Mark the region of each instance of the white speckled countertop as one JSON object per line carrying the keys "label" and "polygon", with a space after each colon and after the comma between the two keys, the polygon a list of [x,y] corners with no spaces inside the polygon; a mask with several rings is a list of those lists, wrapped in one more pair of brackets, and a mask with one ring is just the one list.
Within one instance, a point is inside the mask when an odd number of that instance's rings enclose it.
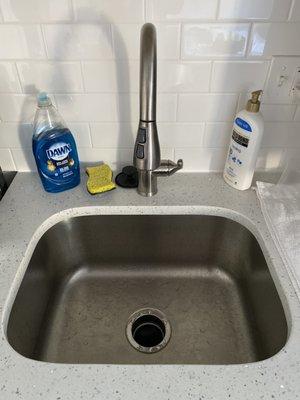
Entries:
{"label": "white speckled countertop", "polygon": [[[142,198],[133,190],[120,189],[93,197],[87,193],[83,184],[71,191],[51,196],[42,190],[38,176],[34,173],[19,173],[0,204],[0,310],[1,316],[0,349],[0,400],[33,400],[37,399],[50,400],[108,399],[149,400],[185,399],[206,400],[278,399],[295,400],[300,397],[300,303],[288,274],[271,239],[266,226],[254,191],[239,192],[229,188],[218,174],[179,174],[159,181],[159,194],[152,198]],[[67,217],[88,214],[206,214],[221,215],[235,220],[246,226],[257,238],[267,261],[285,310],[289,328],[289,338],[285,347],[276,356],[264,361],[250,364],[232,365],[88,365],[54,364],[26,359],[14,351],[7,342],[5,333],[10,309],[35,245],[44,232],[55,223]]]}

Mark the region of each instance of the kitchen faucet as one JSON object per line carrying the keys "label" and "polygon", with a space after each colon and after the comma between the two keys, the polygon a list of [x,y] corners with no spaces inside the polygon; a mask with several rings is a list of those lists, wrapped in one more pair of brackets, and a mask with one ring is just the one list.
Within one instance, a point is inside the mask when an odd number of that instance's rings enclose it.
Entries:
{"label": "kitchen faucet", "polygon": [[143,24],[141,32],[140,55],[140,120],[134,150],[133,164],[137,168],[139,181],[137,190],[140,195],[147,196],[154,196],[157,192],[157,176],[168,176],[174,173],[183,167],[183,162],[180,158],[176,163],[170,160],[161,160],[160,155],[160,148],[156,120],[157,79],[157,50],[156,29],[154,25],[150,23]]}

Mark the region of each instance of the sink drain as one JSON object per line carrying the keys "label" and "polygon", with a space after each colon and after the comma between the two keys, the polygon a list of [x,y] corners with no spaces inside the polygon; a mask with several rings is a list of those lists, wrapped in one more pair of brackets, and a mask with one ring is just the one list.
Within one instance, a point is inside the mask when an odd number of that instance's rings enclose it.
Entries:
{"label": "sink drain", "polygon": [[157,309],[148,308],[136,311],[129,319],[126,329],[126,335],[130,344],[136,349],[141,352],[148,353],[154,353],[159,351],[167,345],[171,335],[171,327],[165,315]]}

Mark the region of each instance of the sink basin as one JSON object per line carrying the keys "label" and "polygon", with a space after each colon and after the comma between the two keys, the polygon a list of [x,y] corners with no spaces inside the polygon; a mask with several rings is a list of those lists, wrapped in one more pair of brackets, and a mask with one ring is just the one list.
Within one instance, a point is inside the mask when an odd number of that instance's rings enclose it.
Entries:
{"label": "sink basin", "polygon": [[7,330],[7,338],[11,346],[22,355],[32,359],[56,363],[168,364],[235,364],[256,362],[273,356],[285,345],[287,338],[287,326],[284,311],[266,262],[257,240],[245,227],[234,221],[223,217],[196,215],[101,215],[75,217],[58,223],[48,230],[39,241],[32,256],[10,313]]}

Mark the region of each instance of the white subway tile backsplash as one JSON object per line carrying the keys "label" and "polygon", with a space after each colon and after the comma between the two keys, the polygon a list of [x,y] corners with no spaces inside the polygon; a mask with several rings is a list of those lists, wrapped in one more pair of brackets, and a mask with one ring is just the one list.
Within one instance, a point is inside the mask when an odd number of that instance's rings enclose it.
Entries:
{"label": "white subway tile backsplash", "polygon": [[155,21],[175,21],[207,19],[214,19],[216,15],[218,0],[162,0],[146,0],[146,16],[148,20]]}
{"label": "white subway tile backsplash", "polygon": [[286,146],[288,139],[288,135],[290,131],[291,130],[287,130],[287,123],[281,123],[275,122],[277,123],[265,123],[264,130],[261,147],[272,147],[274,148],[279,147],[286,147]]}
{"label": "white subway tile backsplash", "polygon": [[[177,95],[175,94],[161,94],[158,96],[157,103],[157,121],[160,122],[169,122],[176,121],[177,107]],[[137,108],[137,112],[139,109],[138,102],[137,100],[136,102]],[[138,118],[138,112],[136,115],[137,115]],[[136,98],[138,99],[138,95]]]}
{"label": "white subway tile backsplash", "polygon": [[7,171],[11,171],[16,170],[16,167],[14,163],[10,149],[4,149],[0,148],[0,163],[2,170]]}
{"label": "white subway tile backsplash", "polygon": [[87,24],[47,24],[43,26],[48,56],[51,59],[65,60],[108,59],[112,59],[113,55],[112,46],[111,29],[109,24]]}
{"label": "white subway tile backsplash", "polygon": [[87,123],[81,123],[67,122],[68,127],[72,133],[75,139],[76,143],[78,147],[87,148],[91,148],[92,146],[90,130],[89,124]]}
{"label": "white subway tile backsplash", "polygon": [[[20,170],[36,169],[31,147],[33,118],[36,108],[35,94],[42,90],[48,91],[75,137],[82,161],[94,162],[105,161],[114,167],[131,163],[139,116],[139,80],[140,30],[144,21],[151,21],[156,25],[158,50],[157,113],[159,136],[163,158],[184,158],[185,170],[194,171],[223,170],[234,117],[237,111],[244,108],[251,91],[264,88],[270,65],[270,58],[275,55],[300,56],[298,41],[300,29],[300,0],[162,0],[27,0],[0,0],[0,165],[6,169],[16,168]],[[258,163],[258,169],[277,169],[282,168],[288,149],[300,149],[300,107],[296,103],[276,104],[276,99],[264,96],[261,109],[265,119],[265,131]]]}
{"label": "white subway tile backsplash", "polygon": [[0,94],[0,120],[7,122],[15,122],[19,121],[28,122],[32,122],[34,115],[36,107],[36,100],[35,96],[30,96],[18,94]]}
{"label": "white subway tile backsplash", "polygon": [[[262,112],[265,122],[276,122],[293,121],[296,111],[296,104],[268,104],[263,102],[260,109],[261,113]],[[250,93],[241,93],[240,98],[239,96],[238,111],[245,109],[247,101],[250,99],[251,95]]]}
{"label": "white subway tile backsplash", "polygon": [[[117,96],[117,101],[118,115],[115,121],[123,121],[127,122],[132,121],[137,121],[139,118],[139,96],[137,93],[129,94],[124,93]],[[171,122],[176,120],[177,100],[177,94],[159,94],[157,101],[157,122]]]}
{"label": "white subway tile backsplash", "polygon": [[95,0],[73,0],[76,20],[81,21],[95,21],[105,23],[113,23],[120,22],[125,23],[143,22],[144,18],[144,13],[143,0]]}
{"label": "white subway tile backsplash", "polygon": [[32,143],[32,137],[33,129],[31,123],[24,124],[20,123],[11,123],[13,122],[6,123],[2,122],[0,125],[0,148],[29,148]]}
{"label": "white subway tile backsplash", "polygon": [[[115,61],[87,61],[82,64],[85,88],[87,92],[137,92],[139,88],[139,61],[133,61],[117,60]],[[211,61],[195,62],[161,61],[158,64],[158,91],[167,93],[172,92],[180,93],[187,92],[208,92],[211,72]],[[267,76],[269,62],[252,61],[254,62],[215,62],[213,68],[211,90],[213,92],[233,92],[248,91],[263,87]]]}
{"label": "white subway tile backsplash", "polygon": [[138,123],[121,123],[90,123],[92,142],[93,147],[100,148],[133,148],[136,136],[137,131]]}
{"label": "white subway tile backsplash", "polygon": [[180,24],[157,24],[157,38],[158,36],[157,49],[158,59],[162,59],[166,60],[171,59],[178,59],[180,55]]}
{"label": "white subway tile backsplash", "polygon": [[290,19],[292,21],[300,21],[300,1],[298,0],[294,0],[293,3],[291,10]]}
{"label": "white subway tile backsplash", "polygon": [[[107,94],[109,93],[96,94],[55,95],[55,97],[59,111],[63,114],[66,120],[80,122],[86,121],[95,122],[115,122],[119,121],[126,122],[138,120],[138,114],[139,110],[138,103],[138,94]],[[176,95],[170,94],[163,94],[158,97],[157,112],[157,117],[158,121],[175,121],[176,117]]]}
{"label": "white subway tile backsplash", "polygon": [[176,160],[180,158],[184,159],[184,164],[183,171],[198,171],[202,172],[209,171],[219,171],[223,170],[226,158],[227,150],[220,148],[209,148],[196,147],[192,148],[175,148],[175,158]]}
{"label": "white subway tile backsplash", "polygon": [[[139,118],[139,95],[136,93],[126,94],[128,93],[120,93],[122,94],[116,95],[117,109],[118,110],[117,115],[114,121],[128,122],[133,121],[137,121]],[[157,122],[171,122],[176,120],[177,98],[177,94],[160,94],[157,99]]]}
{"label": "white subway tile backsplash", "polygon": [[117,121],[117,107],[116,96],[110,94],[106,94],[86,94],[62,95],[56,94],[55,98],[59,112],[63,115],[66,120],[78,122],[91,121]]}
{"label": "white subway tile backsplash", "polygon": [[298,104],[294,118],[296,122],[297,121],[300,122],[300,107]]}
{"label": "white subway tile backsplash", "polygon": [[241,23],[234,24],[230,23],[222,24],[210,23],[208,24],[184,24],[182,32],[182,46],[181,50],[183,58],[192,59],[197,59],[202,57],[211,58],[230,57],[234,58],[239,57],[243,57],[245,54],[249,30],[250,25]]}
{"label": "white subway tile backsplash", "polygon": [[[101,162],[108,163],[112,169],[118,169],[122,166],[132,164],[133,150],[130,148],[99,148],[93,147],[92,149],[78,148],[79,158],[81,162],[88,163],[97,163]],[[174,159],[174,149],[167,149],[161,148],[161,154],[162,158]]]}
{"label": "white subway tile backsplash", "polygon": [[262,148],[259,153],[258,160],[257,159],[256,169],[259,170],[266,170],[273,171],[282,170],[283,167],[286,159],[286,151],[285,149],[275,148]]}
{"label": "white subway tile backsplash", "polygon": [[282,123],[278,122],[265,123],[265,127],[262,142],[262,147],[270,147],[277,148],[275,147],[286,148],[300,148],[300,123],[296,122],[286,122]]}
{"label": "white subway tile backsplash", "polygon": [[232,132],[233,123],[215,122],[210,123],[206,123],[205,129],[204,142],[204,147],[215,148],[223,147],[228,148]]}
{"label": "white subway tile backsplash", "polygon": [[112,61],[91,61],[83,62],[82,65],[84,84],[86,92],[138,92],[139,88],[139,61],[115,60]]}
{"label": "white subway tile backsplash", "polygon": [[161,150],[161,159],[164,159],[171,160],[175,161],[175,149],[171,148],[166,148],[162,147]]}
{"label": "white subway tile backsplash", "polygon": [[228,122],[233,120],[236,110],[238,98],[236,94],[183,94],[179,95],[178,112],[178,121],[187,122]]}
{"label": "white subway tile backsplash", "polygon": [[220,0],[219,19],[258,20],[266,20],[270,19],[275,20],[286,20],[289,14],[291,4],[291,0],[253,0],[249,1],[241,0]]}
{"label": "white subway tile backsplash", "polygon": [[27,171],[36,171],[37,169],[34,157],[32,152],[32,148],[30,147],[27,148],[25,147],[21,148],[12,148],[11,150],[14,162],[18,171],[26,172]]}
{"label": "white subway tile backsplash", "polygon": [[[140,55],[140,33],[141,25],[131,24],[112,25],[114,48],[114,54],[116,58],[125,59],[139,59]],[[180,24],[156,24],[157,32],[157,47],[158,59],[178,59],[180,50]]]}
{"label": "white subway tile backsplash", "polygon": [[22,86],[24,93],[36,93],[40,91],[54,92],[57,93],[71,93],[82,92],[83,88],[80,63],[78,62],[27,62],[18,62],[17,65]]}
{"label": "white subway tile backsplash", "polygon": [[266,122],[283,121],[292,121],[295,114],[296,109],[296,105],[280,105],[262,104],[261,109],[264,119]]}
{"label": "white subway tile backsplash", "polygon": [[[94,123],[90,124],[91,129],[92,141],[93,146],[99,148],[114,148],[118,147],[123,148],[133,148],[136,136],[138,125],[138,120],[134,123]],[[203,123],[194,124],[188,123],[158,123],[159,138],[160,144],[162,148],[177,147],[193,147],[197,146],[201,147],[203,145],[204,127]]]}
{"label": "white subway tile backsplash", "polygon": [[[169,122],[176,121],[177,99],[177,94],[159,94],[157,101],[157,122]],[[139,94],[133,94],[130,96],[131,110],[131,121],[135,121],[139,119]],[[124,94],[120,96],[120,104],[124,108],[128,102],[128,96]],[[122,115],[119,120],[128,121],[125,114],[123,118]]]}
{"label": "white subway tile backsplash", "polygon": [[39,26],[30,24],[26,25],[10,25],[0,24],[0,59],[41,59],[46,57],[45,51],[44,49],[41,31]]}
{"label": "white subway tile backsplash", "polygon": [[73,18],[71,0],[22,0],[0,0],[0,5],[2,12],[3,18],[5,22],[48,22],[71,21]]}
{"label": "white subway tile backsplash", "polygon": [[185,92],[209,92],[209,86],[211,70],[211,62],[195,62],[163,61],[158,64],[158,91],[163,92],[176,92],[180,93]]}
{"label": "white subway tile backsplash", "polygon": [[299,36],[300,26],[300,22],[293,22],[289,23],[264,23],[266,24],[258,23],[253,25],[249,51],[249,56],[254,57],[270,57],[273,55],[300,55]]}
{"label": "white subway tile backsplash", "polygon": [[240,62],[236,61],[231,62],[229,61],[225,62],[222,61],[218,62],[214,62],[213,66],[211,84],[211,92],[249,92],[263,88],[268,74],[269,62]]}
{"label": "white subway tile backsplash", "polygon": [[112,33],[114,53],[115,58],[120,59],[139,59],[140,43],[140,30],[142,25],[136,24],[114,24],[112,27]]}
{"label": "white subway tile backsplash", "polygon": [[0,92],[5,93],[17,93],[21,92],[21,87],[19,81],[18,75],[15,64],[14,63],[6,62],[0,62]]}
{"label": "white subway tile backsplash", "polygon": [[158,124],[159,138],[161,146],[167,148],[168,146],[172,146],[176,148],[195,147],[200,147],[203,145],[204,129],[204,123],[162,123]]}
{"label": "white subway tile backsplash", "polygon": [[82,148],[78,148],[79,158],[81,162],[88,163],[96,163],[103,162],[109,164],[112,169],[120,168],[120,165],[132,164],[132,149],[116,148],[99,148],[93,147],[92,149]]}
{"label": "white subway tile backsplash", "polygon": [[[32,143],[33,127],[32,123],[14,123],[11,122],[7,123],[0,123],[0,148],[31,148]],[[73,134],[77,144],[77,146],[84,147],[92,147],[90,135],[89,126],[87,123],[73,123],[66,123]]]}

